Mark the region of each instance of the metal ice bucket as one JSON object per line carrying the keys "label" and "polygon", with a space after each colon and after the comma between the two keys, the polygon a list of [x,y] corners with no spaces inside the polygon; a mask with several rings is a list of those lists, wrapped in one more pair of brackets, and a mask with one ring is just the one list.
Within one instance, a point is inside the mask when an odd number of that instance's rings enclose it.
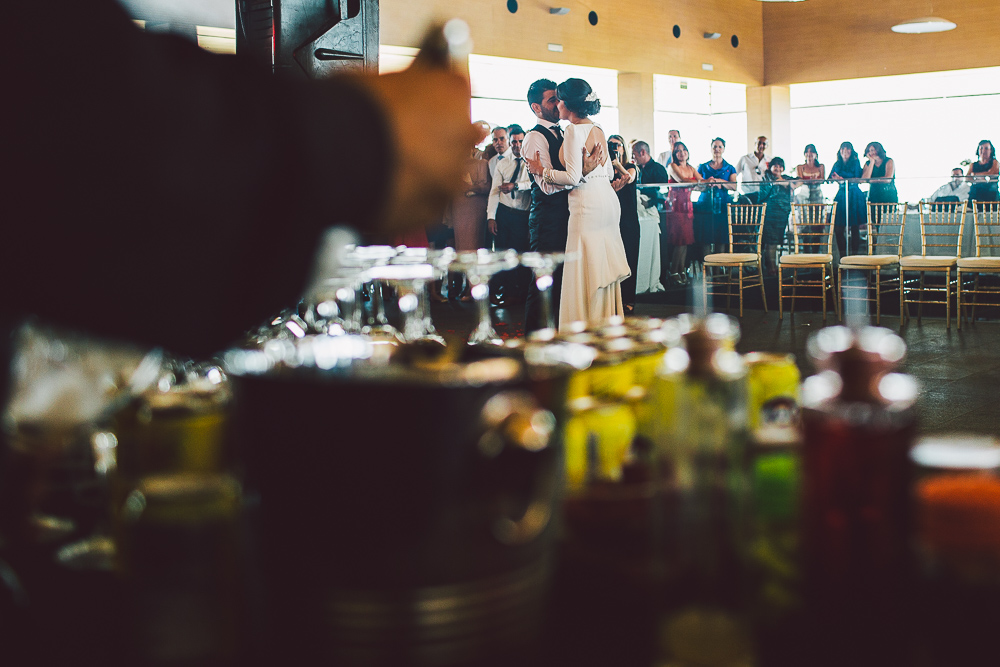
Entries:
{"label": "metal ice bucket", "polygon": [[263,368],[258,362],[230,364],[236,400],[236,444],[245,466],[245,488],[251,511],[263,591],[268,645],[276,654],[343,664],[428,665],[484,664],[523,649],[538,631],[548,576],[554,512],[558,501],[562,456],[559,438],[568,366],[528,363],[518,356],[484,356],[470,348],[458,360],[408,359],[405,352],[388,361],[323,356],[326,371],[312,366]]}

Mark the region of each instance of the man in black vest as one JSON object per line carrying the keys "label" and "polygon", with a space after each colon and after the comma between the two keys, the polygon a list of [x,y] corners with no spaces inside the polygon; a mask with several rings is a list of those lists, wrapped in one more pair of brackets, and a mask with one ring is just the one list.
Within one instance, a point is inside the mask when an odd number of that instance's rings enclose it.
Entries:
{"label": "man in black vest", "polygon": [[[531,201],[529,217],[529,246],[531,251],[542,252],[564,252],[566,248],[569,215],[568,194],[572,187],[547,183],[539,176],[531,176]],[[540,122],[526,134],[522,147],[522,155],[540,159],[544,168],[566,169],[558,154],[563,141],[563,135],[559,123],[555,82],[541,78],[530,85],[526,100]],[[525,317],[525,331],[530,332],[543,328],[541,296],[536,286],[532,284],[527,298]],[[561,288],[562,266],[554,274],[551,288],[553,315],[558,316]],[[604,158],[602,147],[599,143],[592,154],[584,155],[583,172],[588,175]]]}

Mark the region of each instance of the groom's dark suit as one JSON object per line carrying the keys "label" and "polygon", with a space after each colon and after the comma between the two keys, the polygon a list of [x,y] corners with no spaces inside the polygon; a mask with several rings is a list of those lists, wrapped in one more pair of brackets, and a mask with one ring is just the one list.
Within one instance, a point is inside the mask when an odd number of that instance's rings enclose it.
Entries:
{"label": "groom's dark suit", "polygon": [[[569,213],[568,198],[569,190],[561,190],[552,194],[545,194],[536,182],[540,177],[536,176],[531,179],[531,203],[529,217],[529,245],[531,251],[542,252],[565,252],[567,242]],[[536,286],[532,283],[526,303],[525,320],[526,333],[545,327],[545,323],[541,321],[541,297]],[[557,134],[539,123],[528,133],[537,132],[543,136],[548,145],[552,169],[563,170],[566,168],[558,156],[563,140],[561,133]],[[553,314],[558,318],[562,278],[561,265],[554,275],[551,289]]]}

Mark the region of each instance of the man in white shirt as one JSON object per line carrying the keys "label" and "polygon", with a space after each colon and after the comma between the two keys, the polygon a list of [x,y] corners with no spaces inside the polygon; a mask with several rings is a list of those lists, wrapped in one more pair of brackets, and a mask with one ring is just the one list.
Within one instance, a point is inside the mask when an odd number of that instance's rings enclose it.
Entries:
{"label": "man in white shirt", "polygon": [[769,159],[765,154],[768,143],[766,136],[759,136],[756,141],[755,151],[740,158],[736,166],[737,174],[742,175],[742,191],[752,203],[756,204],[759,193],[759,184],[768,168]]}
{"label": "man in white shirt", "polygon": [[502,126],[498,126],[492,130],[492,144],[497,154],[490,158],[488,165],[491,179],[495,179],[495,172],[499,162],[510,156],[508,128]]}
{"label": "man in white shirt", "polygon": [[[507,157],[497,163],[487,208],[488,230],[495,238],[496,250],[513,249],[520,253],[529,251],[530,244],[528,222],[531,199],[531,182],[530,175],[521,153],[525,132],[519,125],[512,125],[508,130],[510,153]],[[531,278],[530,269],[519,267],[510,271],[499,274],[491,282],[491,303],[499,307],[510,302],[521,302],[526,298]]]}
{"label": "man in white shirt", "polygon": [[930,198],[931,202],[944,201],[967,201],[969,196],[970,189],[970,185],[964,178],[964,171],[960,168],[952,168],[952,180],[937,189]]}
{"label": "man in white shirt", "polygon": [[680,140],[680,134],[678,130],[673,129],[668,131],[669,150],[660,154],[656,160],[666,168],[672,161],[673,148],[676,142]]}

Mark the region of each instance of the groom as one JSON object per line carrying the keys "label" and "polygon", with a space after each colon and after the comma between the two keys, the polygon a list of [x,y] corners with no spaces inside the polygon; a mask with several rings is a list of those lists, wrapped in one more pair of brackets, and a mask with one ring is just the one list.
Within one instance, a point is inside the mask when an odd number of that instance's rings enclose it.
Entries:
{"label": "groom", "polygon": [[[538,175],[533,175],[531,182],[531,202],[529,212],[529,249],[536,252],[565,252],[567,243],[569,212],[568,194],[572,187],[547,183]],[[538,124],[524,136],[521,153],[541,160],[543,168],[566,170],[558,155],[564,138],[559,123],[555,82],[541,78],[530,85],[527,96],[530,108],[539,120]],[[543,328],[541,295],[533,282],[526,301],[525,328],[526,334]],[[563,269],[561,265],[554,274],[551,288],[553,315],[558,318]],[[603,147],[599,144],[589,156],[584,149],[583,172],[585,176],[600,164],[604,157]]]}

